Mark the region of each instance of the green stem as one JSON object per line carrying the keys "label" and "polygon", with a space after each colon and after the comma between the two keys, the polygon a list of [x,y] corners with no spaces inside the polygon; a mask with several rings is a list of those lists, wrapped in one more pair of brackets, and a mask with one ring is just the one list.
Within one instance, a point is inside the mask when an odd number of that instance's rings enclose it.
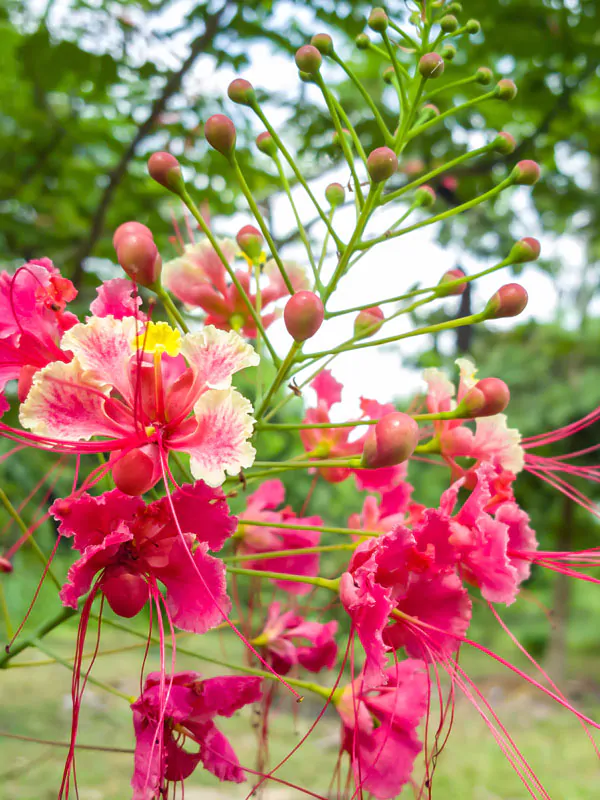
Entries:
{"label": "green stem", "polygon": [[404,39],[410,48],[418,50],[418,43],[409,35],[397,24],[390,19],[389,22],[390,27]]}
{"label": "green stem", "polygon": [[[277,461],[255,461],[253,466],[264,468],[271,468],[286,471],[300,469],[330,467],[335,467],[352,468],[356,469],[361,467],[360,458],[355,457],[344,459],[329,459],[281,462]],[[251,477],[254,474],[250,473]]]}
{"label": "green stem", "polygon": [[407,137],[409,141],[447,118],[464,110],[496,97],[496,91],[495,89],[463,103],[448,110],[435,117],[431,120],[416,127],[409,131]]}
{"label": "green stem", "polygon": [[11,621],[10,614],[7,603],[4,588],[3,582],[0,580],[0,605],[2,612],[2,617],[3,617],[7,635],[9,640],[13,637],[14,633],[14,629]]}
{"label": "green stem", "polygon": [[262,416],[268,407],[270,400],[279,388],[281,384],[284,380],[290,367],[298,356],[302,343],[294,342],[283,361],[279,365],[278,370],[272,383],[255,416],[256,420],[260,420]]}
{"label": "green stem", "polygon": [[231,567],[227,566],[227,573],[244,575],[252,577],[256,577],[311,585],[331,591],[338,595],[339,587],[339,579],[328,579],[320,577],[301,576],[285,573],[249,569],[238,567]]}
{"label": "green stem", "polygon": [[357,134],[355,129],[340,102],[332,93],[329,93],[330,98],[344,126],[350,133],[354,145],[359,156],[365,165],[367,161],[367,155]]}
{"label": "green stem", "polygon": [[248,526],[274,528],[279,529],[295,531],[300,530],[313,531],[321,533],[328,533],[348,535],[356,535],[374,537],[380,536],[382,532],[331,526],[316,526],[297,523],[276,523],[264,520],[256,520],[244,519],[240,521],[240,527]]}
{"label": "green stem", "polygon": [[[353,551],[359,543],[354,544],[324,545],[311,547],[272,551],[270,552],[244,554],[225,557],[221,560],[227,564],[247,561],[268,560],[283,557],[303,555],[342,550],[348,550]],[[354,531],[354,535],[360,535],[360,531]]]}
{"label": "green stem", "polygon": [[450,82],[430,92],[423,98],[426,103],[430,102],[433,98],[446,91],[453,90],[462,86],[465,86],[477,82],[477,75],[475,74],[471,76]]}
{"label": "green stem", "polygon": [[161,286],[156,292],[157,296],[159,297],[168,313],[176,322],[185,334],[189,333],[189,328],[183,317],[174,303],[167,291]]}
{"label": "green stem", "polygon": [[0,669],[5,668],[9,661],[26,649],[37,644],[42,638],[64,622],[77,614],[76,610],[69,608],[62,608],[58,614],[43,623],[35,632],[32,636],[17,643],[7,652],[0,654]]}

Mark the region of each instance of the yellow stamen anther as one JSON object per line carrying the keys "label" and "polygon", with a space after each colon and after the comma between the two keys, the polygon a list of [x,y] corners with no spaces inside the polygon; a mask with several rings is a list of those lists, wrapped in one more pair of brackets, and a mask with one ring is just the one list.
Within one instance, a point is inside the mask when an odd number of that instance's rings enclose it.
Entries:
{"label": "yellow stamen anther", "polygon": [[145,331],[135,338],[133,345],[133,350],[143,349],[144,352],[151,353],[166,353],[170,356],[175,356],[179,354],[181,342],[181,335],[179,331],[172,328],[165,322],[149,322]]}

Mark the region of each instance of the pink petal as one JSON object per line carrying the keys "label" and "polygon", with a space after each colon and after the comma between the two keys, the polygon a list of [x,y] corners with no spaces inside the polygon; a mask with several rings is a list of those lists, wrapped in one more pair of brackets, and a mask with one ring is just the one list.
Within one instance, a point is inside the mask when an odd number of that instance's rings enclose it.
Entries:
{"label": "pink petal", "polygon": [[195,373],[195,383],[196,391],[203,391],[207,388],[216,389],[228,389],[231,385],[232,376],[240,370],[252,366],[256,366],[259,362],[259,358],[253,347],[247,343],[234,331],[225,332],[210,325],[204,327],[200,332],[188,334],[182,339],[181,352]]}
{"label": "pink petal", "polygon": [[[202,481],[198,481],[192,485],[184,484],[172,494],[172,501],[181,532],[194,534],[198,541],[206,542],[209,550],[216,551],[220,550],[225,542],[235,531],[237,523],[237,518],[229,514],[229,508],[222,491],[210,487]],[[170,504],[164,499],[160,501],[171,515]],[[176,528],[171,534],[177,533]]]}
{"label": "pink petal", "polygon": [[117,278],[105,281],[96,289],[98,297],[90,303],[90,310],[94,316],[99,317],[111,316],[119,320],[129,316],[136,317],[142,321],[146,321],[146,315],[139,310],[142,304],[142,297],[136,293],[134,284],[126,278]]}
{"label": "pink petal", "polygon": [[100,544],[106,535],[125,522],[131,522],[137,512],[144,508],[144,502],[138,497],[130,497],[116,489],[95,497],[85,493],[75,500],[67,499],[59,499],[48,510],[60,524],[58,529],[61,536],[74,536],[74,549],[82,550],[93,544]]}
{"label": "pink petal", "polygon": [[343,388],[342,384],[335,380],[329,370],[322,370],[316,378],[312,381],[311,386],[316,392],[319,403],[322,403],[328,410],[333,405],[341,401],[341,393]]}
{"label": "pink petal", "polygon": [[214,724],[208,723],[200,744],[200,758],[205,768],[222,781],[229,781],[241,783],[246,780],[244,772],[240,767],[237,757],[227,738],[218,729]]}
{"label": "pink petal", "polygon": [[[515,502],[506,502],[499,507],[495,514],[496,520],[508,527],[508,550],[526,551],[530,552],[538,549],[538,544],[535,532],[529,525],[529,516]],[[529,561],[512,557],[510,561],[517,573],[518,584],[530,578],[531,566]]]}
{"label": "pink petal", "polygon": [[268,509],[273,509],[280,505],[284,502],[285,494],[285,489],[283,483],[277,479],[264,481],[261,485],[255,492],[248,496],[247,503],[247,514],[253,514]]}
{"label": "pink petal", "polygon": [[229,717],[246,705],[257,702],[262,698],[262,678],[251,676],[220,676],[203,680],[197,689],[197,697],[194,707],[194,719],[201,720],[212,718],[217,715]]}

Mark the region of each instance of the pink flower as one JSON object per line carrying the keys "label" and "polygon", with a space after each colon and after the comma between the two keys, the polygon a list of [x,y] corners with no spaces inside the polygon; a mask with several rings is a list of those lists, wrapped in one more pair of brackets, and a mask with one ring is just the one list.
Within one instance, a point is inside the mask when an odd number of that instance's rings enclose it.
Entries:
{"label": "pink flower", "polygon": [[[258,490],[248,497],[246,510],[241,514],[239,530],[240,542],[238,553],[249,555],[312,547],[318,545],[320,538],[320,532],[303,530],[301,525],[319,526],[323,524],[319,516],[299,517],[288,507],[275,511],[284,501],[285,488],[279,480],[270,480],[264,482]],[[244,566],[248,568],[305,576],[317,576],[319,571],[319,553],[310,553],[244,561]],[[295,594],[302,595],[311,591],[311,586],[307,584],[274,580],[274,584],[285,591]],[[262,522],[289,525],[298,524],[299,528],[285,528],[252,525],[244,520],[254,520]]]}
{"label": "pink flower", "polygon": [[74,536],[73,548],[82,554],[68,571],[67,581],[60,594],[64,605],[77,608],[79,598],[88,592],[95,580],[115,613],[127,617],[135,616],[146,603],[158,580],[166,587],[166,603],[174,625],[199,634],[221,623],[231,606],[226,590],[225,568],[221,561],[208,554],[208,550],[219,550],[235,528],[235,518],[230,516],[223,494],[198,482],[192,486],[184,486],[172,495],[173,506],[183,537],[179,534],[167,497],[146,506],[142,499],[130,497],[115,489],[96,498],[86,494],[73,501],[59,499],[50,510],[60,523],[59,532],[64,536]]}
{"label": "pink flower", "polygon": [[409,500],[414,488],[407,482],[402,480],[398,485],[386,491],[382,492],[380,501],[374,496],[370,495],[365,498],[361,514],[354,513],[349,517],[348,526],[360,530],[387,532],[392,531],[398,524],[412,525],[420,519],[424,507]]}
{"label": "pink flower", "polygon": [[269,607],[266,623],[262,632],[253,641],[253,645],[266,648],[270,663],[278,674],[285,675],[297,664],[311,672],[319,673],[322,669],[331,669],[335,663],[337,655],[337,645],[334,638],[337,630],[337,622],[320,623],[307,621],[300,615],[292,611],[281,613],[280,602],[274,602]]}
{"label": "pink flower", "polygon": [[362,675],[343,689],[335,703],[343,723],[342,747],[350,755],[356,785],[378,800],[390,800],[398,796],[404,785],[410,780],[416,756],[422,751],[422,744],[417,735],[417,728],[427,710],[428,681],[423,661],[407,659],[385,670],[384,680],[370,691],[365,687]]}
{"label": "pink flower", "polygon": [[142,303],[142,298],[136,291],[134,284],[126,278],[117,278],[103,282],[97,289],[97,297],[90,305],[90,310],[95,317],[106,317],[111,316],[118,320],[131,316],[136,317],[141,321],[146,321],[146,315],[139,311]]}
{"label": "pink flower", "polygon": [[416,537],[405,527],[399,526],[391,532],[362,543],[356,549],[340,582],[340,598],[365,651],[364,681],[368,688],[384,682],[384,671],[387,664],[387,652],[404,646],[409,655],[427,660],[443,660],[456,650],[470,622],[471,602],[456,571],[451,567],[441,568],[434,564],[431,554],[418,550]]}
{"label": "pink flower", "polygon": [[[186,245],[182,255],[166,263],[163,268],[163,284],[190,308],[200,307],[207,313],[206,322],[220,329],[242,331],[245,336],[253,339],[256,335],[256,326],[241,295],[235,285],[230,282],[226,269],[208,240],[204,239],[197,243]],[[272,310],[265,312],[270,305],[289,294],[275,261],[269,260],[261,272],[268,278],[265,287],[261,286],[261,320],[266,330],[278,315]],[[253,305],[257,309],[256,289],[251,286],[253,277],[251,264],[235,271],[236,276]],[[308,288],[304,272],[294,263],[286,263],[286,269],[295,290]],[[219,239],[219,245],[228,263],[232,264],[239,249],[233,239]]]}
{"label": "pink flower", "polygon": [[[23,401],[29,390],[34,374],[41,368],[53,361],[69,361],[69,356],[60,348],[60,340],[63,333],[77,323],[77,318],[65,309],[67,303],[76,297],[77,291],[69,280],[62,277],[48,258],[29,262],[20,268],[12,276],[5,272],[0,273],[0,392],[9,380],[19,378],[19,398]],[[4,397],[0,397],[0,412],[8,408]]]}
{"label": "pink flower", "polygon": [[[162,474],[161,455],[173,450],[189,454],[192,475],[214,486],[223,482],[226,472],[233,474],[253,463],[255,451],[248,441],[253,427],[250,403],[231,386],[232,374],[258,362],[258,355],[237,334],[221,332],[211,326],[183,336],[164,323],[148,323],[144,330],[134,317],[108,317],[92,317],[70,329],[62,338],[61,347],[74,355],[70,363],[54,362],[38,372],[26,401],[21,406],[20,417],[22,424],[38,435],[64,441],[87,440],[95,436],[105,436],[113,441],[106,448],[115,452],[112,461],[115,480],[127,493],[140,494],[152,487]],[[127,481],[134,483],[132,488],[124,488]]]}
{"label": "pink flower", "polygon": [[[198,763],[222,781],[244,782],[245,777],[233,748],[214,722],[216,716],[230,717],[245,705],[259,701],[261,697],[261,678],[228,676],[203,679],[196,672],[183,672],[161,678],[160,673],[152,673],[147,677],[142,694],[132,705],[136,743],[132,784],[134,800],[152,800],[159,795],[167,797],[167,783],[182,781],[194,771]],[[198,751],[190,750],[189,745],[198,745]]]}

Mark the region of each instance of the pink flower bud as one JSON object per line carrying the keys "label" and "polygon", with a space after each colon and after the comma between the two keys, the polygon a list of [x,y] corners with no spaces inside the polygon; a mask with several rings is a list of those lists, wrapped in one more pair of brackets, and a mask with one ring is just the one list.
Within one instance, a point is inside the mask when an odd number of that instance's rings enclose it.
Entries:
{"label": "pink flower bud", "polygon": [[490,85],[493,79],[493,75],[492,70],[486,67],[479,67],[476,72],[475,77],[476,82],[481,85]]}
{"label": "pink flower bud", "polygon": [[296,65],[301,71],[312,75],[318,72],[322,64],[322,56],[319,50],[312,45],[306,45],[301,47],[296,51],[295,58]]}
{"label": "pink flower bud", "polygon": [[102,591],[111,609],[120,617],[131,618],[137,615],[148,601],[149,595],[148,586],[142,576],[131,572],[125,566],[114,566],[108,568],[102,581]]}
{"label": "pink flower bud", "polygon": [[508,155],[514,151],[516,147],[516,142],[513,136],[507,132],[500,132],[496,137],[493,142],[494,149],[504,155]]}
{"label": "pink flower bud", "polygon": [[236,132],[235,125],[229,117],[221,114],[217,114],[210,117],[205,124],[205,137],[209,145],[226,157],[231,156],[235,149],[236,137]]}
{"label": "pink flower bud", "polygon": [[444,59],[437,53],[431,52],[422,56],[418,63],[418,69],[423,78],[428,79],[440,78],[444,71]]}
{"label": "pink flower bud", "polygon": [[398,169],[398,159],[394,151],[387,147],[381,147],[372,151],[367,158],[367,169],[372,181],[376,183],[385,181],[391,177]]}
{"label": "pink flower bud", "polygon": [[465,274],[461,268],[455,268],[445,272],[441,278],[436,289],[436,296],[443,297],[453,295],[460,295],[464,293],[467,285],[465,282],[459,284],[446,286],[446,284],[450,284],[465,277]]}
{"label": "pink flower bud", "polygon": [[537,260],[541,251],[541,246],[538,240],[532,237],[525,237],[514,244],[509,254],[512,263],[524,263]]}
{"label": "pink flower bud", "polygon": [[125,455],[116,457],[112,466],[112,476],[117,488],[128,495],[135,496],[142,495],[154,486],[157,480],[155,459],[141,448],[137,448],[130,451]]}
{"label": "pink flower bud", "polygon": [[517,185],[534,185],[540,179],[540,168],[536,161],[530,160],[524,160],[517,163],[512,172],[511,176]]}
{"label": "pink flower bud", "polygon": [[148,171],[151,177],[158,183],[176,194],[181,194],[184,188],[184,184],[181,171],[181,167],[177,159],[169,153],[165,152],[157,152],[152,154],[148,160]]}
{"label": "pink flower bud", "polygon": [[385,318],[382,310],[379,306],[374,306],[360,311],[354,321],[354,338],[365,338],[370,336],[379,331]]}
{"label": "pink flower bud", "polygon": [[8,574],[13,572],[14,568],[12,564],[9,560],[5,558],[0,556],[0,573]]}
{"label": "pink flower bud", "polygon": [[[353,144],[352,137],[350,133],[347,129],[342,129],[343,136],[347,146],[352,150]],[[332,138],[333,144],[337,146],[342,147],[341,137],[339,135],[337,131],[335,131]]]}
{"label": "pink flower bud", "polygon": [[330,56],[334,51],[333,41],[330,35],[326,33],[320,33],[314,35],[311,39],[311,44],[324,56]]}
{"label": "pink flower bud", "polygon": [[511,101],[517,96],[517,88],[515,82],[509,79],[502,79],[497,82],[494,92],[497,98],[504,101]]}
{"label": "pink flower bud", "polygon": [[368,25],[371,30],[381,33],[385,31],[389,24],[388,16],[383,8],[378,7],[371,10],[368,20]]}
{"label": "pink flower bud", "polygon": [[150,229],[146,226],[140,223],[134,221],[130,221],[120,225],[115,231],[112,242],[115,250],[118,248],[118,244],[121,239],[131,234],[142,236],[145,236],[151,240],[153,240],[153,235]]}
{"label": "pink flower bud", "polygon": [[528,296],[526,291],[521,285],[514,283],[503,285],[493,296],[488,302],[484,311],[486,318],[493,319],[516,316],[522,312],[526,306],[528,301]]}
{"label": "pink flower bud", "polygon": [[269,132],[266,131],[259,134],[256,138],[256,145],[260,151],[272,157],[277,153],[277,145]]}
{"label": "pink flower bud", "polygon": [[494,377],[480,380],[465,394],[457,410],[462,416],[467,416],[471,418],[490,416],[500,413],[506,409],[510,400],[510,392],[505,382]]}
{"label": "pink flower bud", "polygon": [[422,124],[440,115],[439,109],[435,104],[429,103],[424,106],[421,110],[419,118],[419,123]]}
{"label": "pink flower bud", "polygon": [[143,287],[155,289],[160,281],[162,262],[155,243],[145,235],[129,234],[120,238],[117,245],[117,258],[121,266],[130,278]]}
{"label": "pink flower bud", "polygon": [[465,27],[466,31],[471,35],[479,33],[481,29],[481,25],[479,21],[474,19],[467,20]]}
{"label": "pink flower bud", "polygon": [[419,441],[419,429],[417,423],[408,415],[401,412],[394,412],[384,415],[375,425],[370,427],[366,437],[361,461],[361,465],[368,468],[377,468],[393,466],[407,460],[414,451]]}
{"label": "pink flower bud", "polygon": [[255,100],[255,93],[254,88],[250,82],[241,78],[237,78],[231,82],[228,88],[228,96],[234,103],[249,106],[251,106]]}
{"label": "pink flower bud", "polygon": [[434,190],[431,186],[425,184],[417,188],[414,195],[415,199],[414,204],[424,208],[432,206],[436,200],[436,194]]}
{"label": "pink flower bud", "polygon": [[236,240],[240,250],[252,260],[258,259],[262,252],[264,239],[261,232],[252,225],[246,225],[237,233]]}
{"label": "pink flower bud", "polygon": [[284,322],[289,333],[296,342],[302,342],[312,337],[322,325],[324,317],[324,307],[319,297],[311,291],[300,291],[291,296],[284,309]]}
{"label": "pink flower bud", "polygon": [[367,50],[370,45],[370,40],[367,34],[363,33],[356,36],[355,41],[356,47],[360,50]]}
{"label": "pink flower bud", "polygon": [[333,183],[326,186],[325,195],[327,200],[332,208],[342,205],[345,199],[345,189],[340,183]]}
{"label": "pink flower bud", "polygon": [[447,13],[440,21],[440,26],[442,30],[446,33],[452,33],[456,31],[459,26],[458,19],[453,15]]}

